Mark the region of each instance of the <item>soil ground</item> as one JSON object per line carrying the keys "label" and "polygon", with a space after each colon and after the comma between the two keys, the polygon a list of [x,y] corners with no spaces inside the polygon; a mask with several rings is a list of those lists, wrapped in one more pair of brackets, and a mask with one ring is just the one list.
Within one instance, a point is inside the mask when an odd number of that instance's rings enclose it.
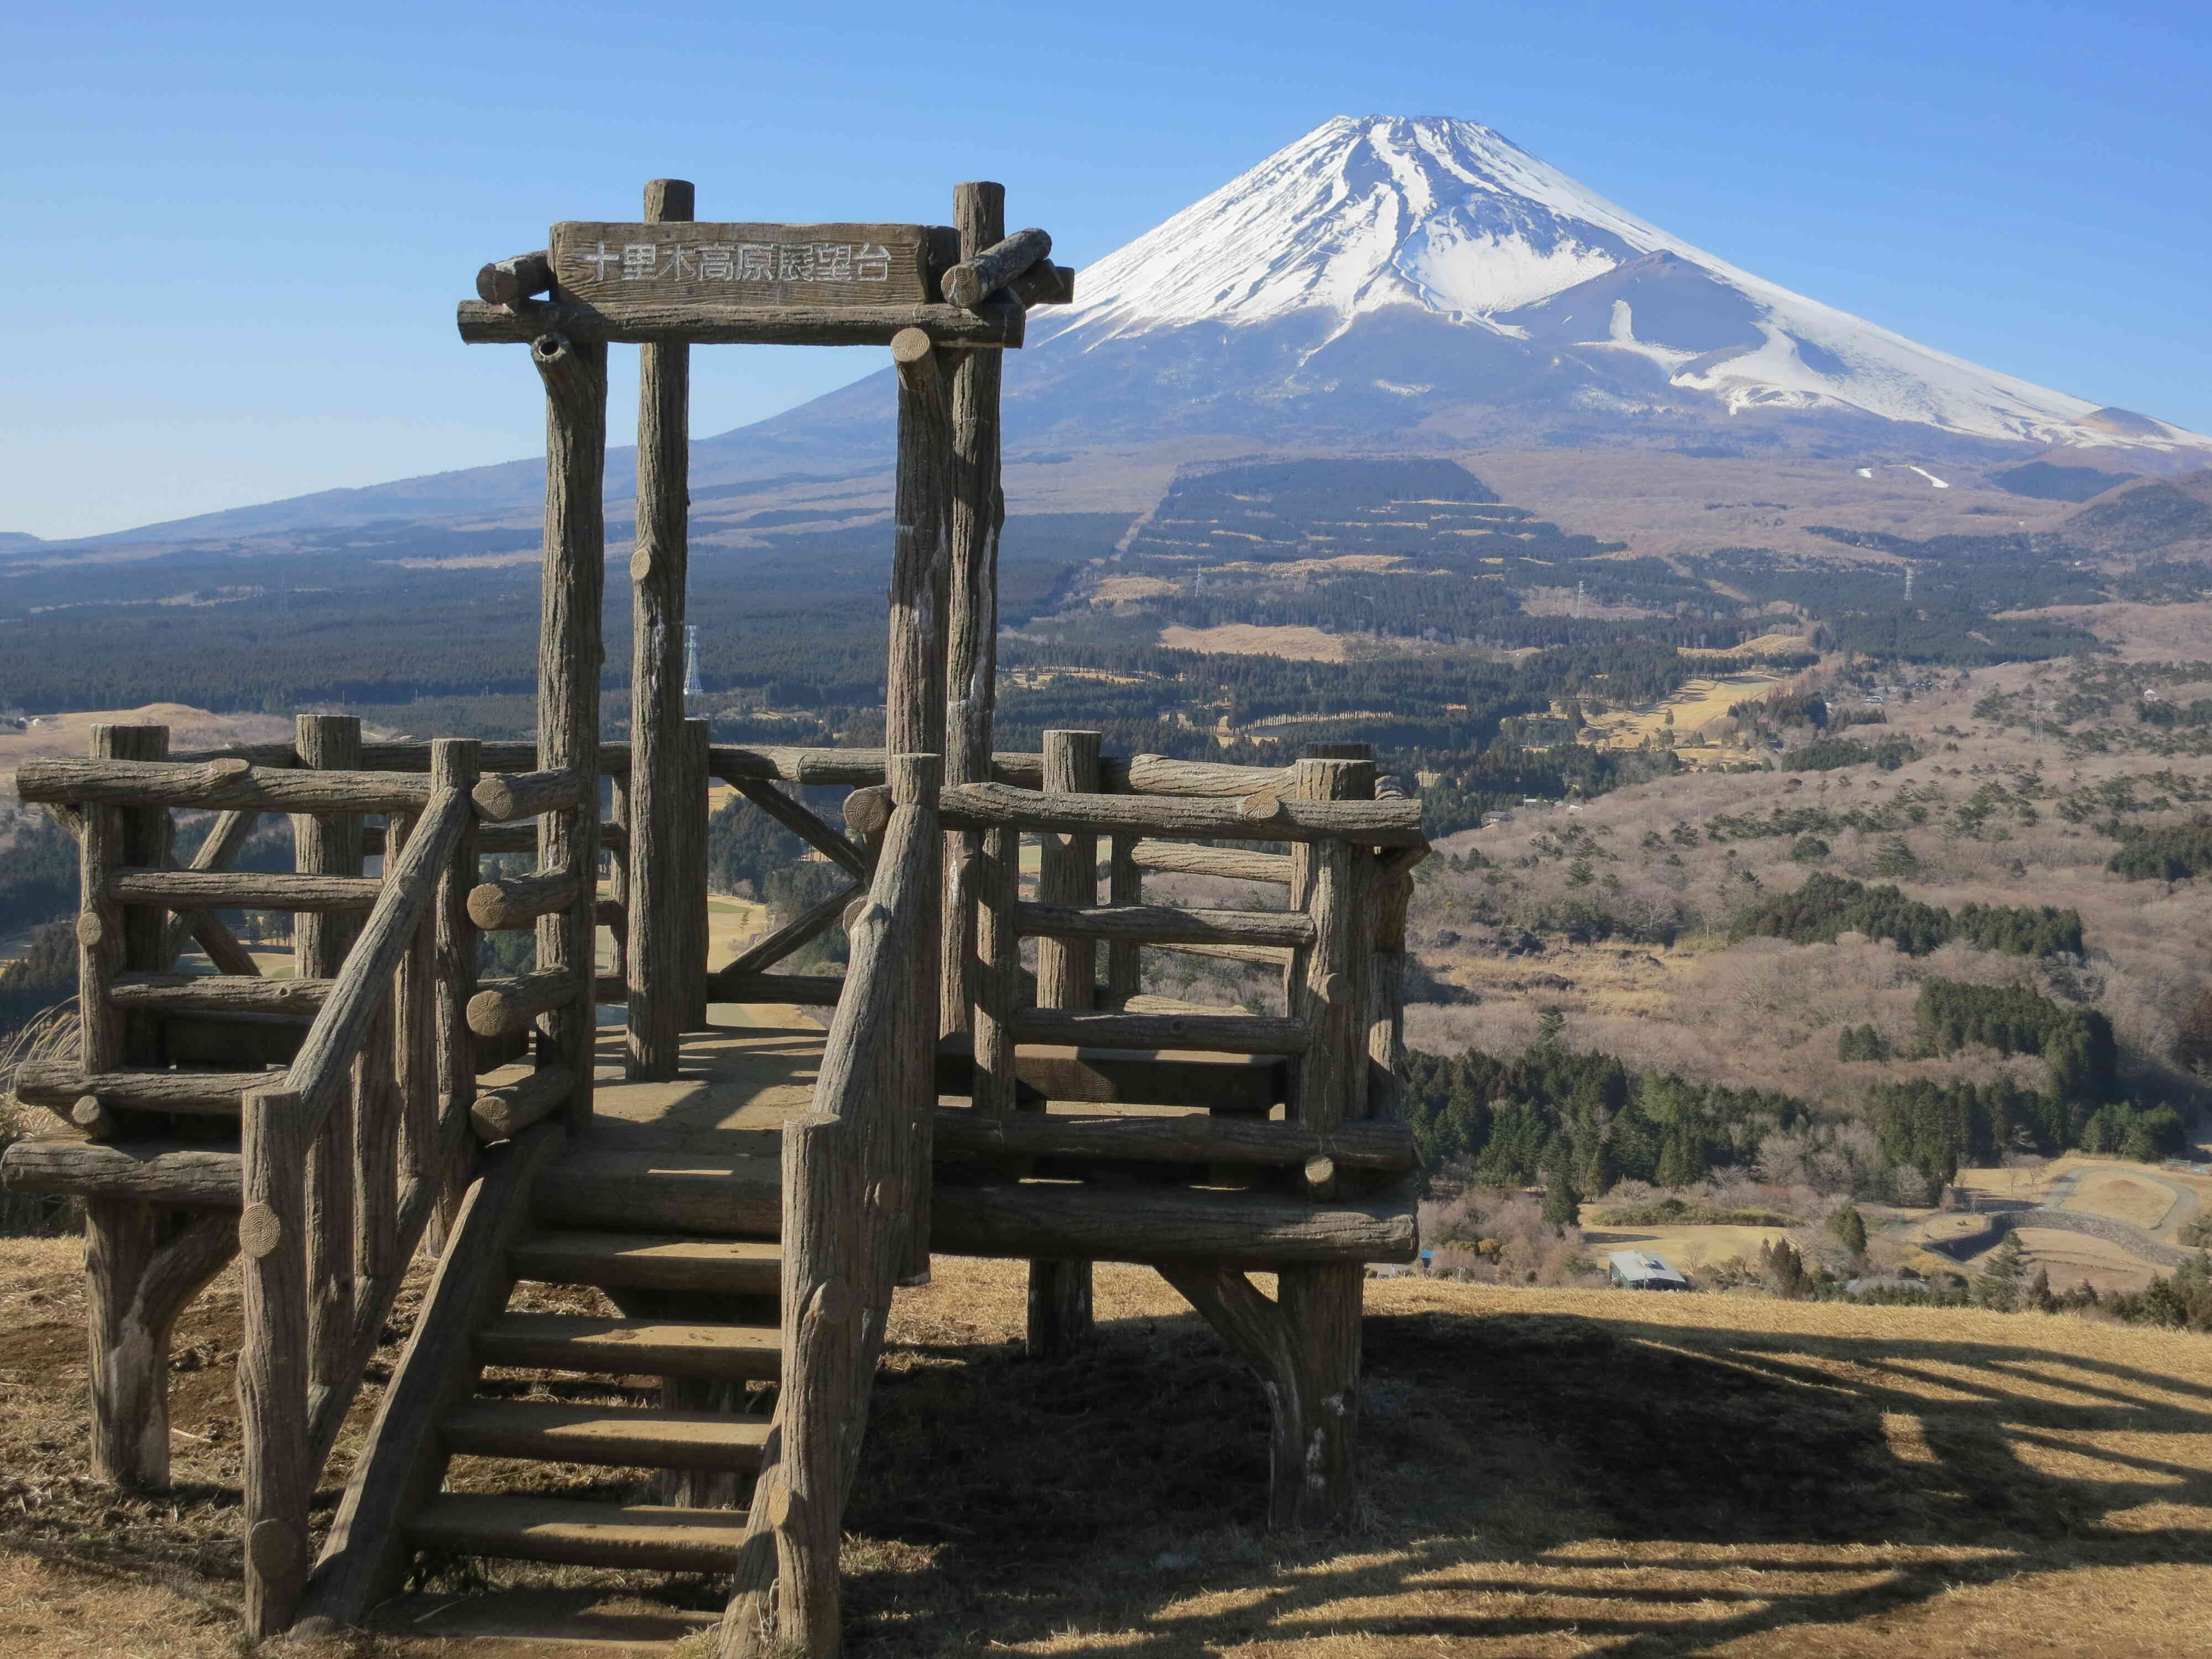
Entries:
{"label": "soil ground", "polygon": [[[2050,1317],[1585,1291],[1506,1290],[1406,1278],[1369,1284],[1361,1520],[1348,1537],[1276,1540],[1261,1533],[1265,1411],[1256,1386],[1155,1275],[1102,1267],[1097,1346],[1064,1364],[1032,1363],[1018,1351],[1024,1297],[1019,1266],[940,1258],[933,1285],[900,1296],[846,1547],[852,1653],[1339,1656],[1815,1655],[2190,1656],[2202,1652],[2202,1607],[2212,1589],[2212,1339]],[[229,1383],[239,1320],[233,1277],[188,1312],[178,1335],[176,1489],[118,1495],[85,1479],[81,1279],[74,1240],[10,1240],[0,1250],[0,1648],[27,1654],[191,1659],[235,1654],[237,1444]],[[705,1623],[716,1596],[708,1582],[501,1570],[568,1637],[666,1637]],[[577,1653],[574,1646],[430,1640],[471,1578],[453,1563],[426,1578],[410,1632],[356,1639],[352,1656]],[[576,1472],[617,1491],[641,1474]]]}

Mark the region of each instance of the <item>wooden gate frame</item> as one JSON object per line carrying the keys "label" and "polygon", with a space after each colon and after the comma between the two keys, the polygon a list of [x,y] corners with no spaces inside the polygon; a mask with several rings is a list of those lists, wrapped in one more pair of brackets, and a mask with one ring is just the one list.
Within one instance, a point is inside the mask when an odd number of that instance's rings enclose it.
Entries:
{"label": "wooden gate frame", "polygon": [[[823,1001],[823,988],[762,972],[838,919],[859,888],[818,905],[705,980],[702,930],[688,914],[703,897],[702,827],[687,820],[705,778],[686,763],[681,650],[687,569],[689,350],[693,343],[889,344],[897,378],[897,453],[886,714],[889,753],[943,755],[947,784],[989,778],[998,539],[1004,515],[1000,465],[1000,351],[1023,344],[1027,307],[1072,300],[1073,272],[1049,263],[1050,238],[1040,229],[1006,234],[1003,185],[981,181],[955,186],[953,226],[715,227],[761,240],[674,246],[664,264],[658,236],[625,243],[623,232],[697,222],[692,184],[661,179],[646,185],[641,225],[556,225],[547,249],[487,264],[457,319],[465,343],[528,343],[542,370],[564,360],[581,366],[564,398],[550,374],[545,652],[580,647],[585,566],[596,574],[605,557],[598,506],[605,446],[605,348],[612,342],[641,346],[633,620],[632,736],[621,802],[628,1075],[650,1080],[676,1076],[681,1030],[697,1021],[708,994]],[[816,249],[882,252],[888,274],[893,246],[916,260],[921,303],[855,303],[859,288],[813,280]],[[963,944],[973,935],[974,905],[959,854],[973,854],[971,836],[950,846],[939,974],[943,1008],[962,1010]],[[594,775],[598,681],[568,656],[575,690],[557,755],[538,763]],[[768,785],[737,787],[860,880],[869,866],[855,848]],[[543,848],[544,869],[597,860],[588,833],[578,846]],[[565,237],[594,242],[595,252],[559,270]],[[540,945],[580,949],[578,934],[544,928]],[[805,244],[787,232],[865,239]],[[579,602],[556,619],[556,586]],[[575,1047],[580,1033],[556,1030],[556,1047]],[[576,1010],[587,1043],[592,1012]]]}

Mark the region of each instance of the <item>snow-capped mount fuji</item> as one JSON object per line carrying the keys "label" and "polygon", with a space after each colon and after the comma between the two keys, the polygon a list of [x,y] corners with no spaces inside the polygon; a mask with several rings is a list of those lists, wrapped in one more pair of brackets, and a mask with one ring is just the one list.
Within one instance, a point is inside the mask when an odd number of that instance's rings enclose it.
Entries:
{"label": "snow-capped mount fuji", "polygon": [[1087,438],[1136,431],[1229,431],[1256,438],[1448,438],[1679,442],[1687,430],[1720,426],[1752,442],[1879,441],[1891,422],[1920,429],[1892,441],[2130,451],[2146,465],[2202,465],[2212,439],[1978,367],[1761,279],[1632,215],[1486,127],[1462,119],[1375,116],[1334,118],[1079,274],[1076,306],[1033,319],[1030,345],[1010,368],[1010,389],[1029,418],[1065,421]]}

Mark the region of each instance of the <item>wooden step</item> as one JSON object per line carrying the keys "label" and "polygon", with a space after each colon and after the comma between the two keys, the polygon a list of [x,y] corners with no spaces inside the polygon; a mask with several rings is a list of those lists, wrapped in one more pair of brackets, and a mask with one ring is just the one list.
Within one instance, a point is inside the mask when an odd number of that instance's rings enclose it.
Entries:
{"label": "wooden step", "polygon": [[731,1294],[775,1294],[781,1286],[781,1247],[771,1241],[673,1238],[660,1235],[565,1231],[544,1232],[529,1238],[510,1253],[509,1263],[517,1279],[612,1288],[683,1290]]}
{"label": "wooden step", "polygon": [[556,1462],[752,1473],[758,1468],[769,1430],[769,1419],[704,1412],[578,1405],[547,1401],[478,1400],[466,1403],[444,1419],[440,1430],[448,1451],[457,1454],[532,1459]]}
{"label": "wooden step", "polygon": [[492,1495],[454,1494],[436,1497],[407,1522],[406,1531],[412,1543],[463,1554],[614,1568],[679,1572],[728,1573],[748,1520],[744,1511],[637,1505],[619,1506],[581,1501]]}
{"label": "wooden step", "polygon": [[607,1375],[702,1377],[725,1380],[775,1380],[781,1368],[781,1334],[767,1327],[648,1321],[580,1316],[507,1313],[479,1331],[475,1340],[477,1357],[483,1364],[570,1370]]}
{"label": "wooden step", "polygon": [[570,1154],[538,1181],[533,1211],[543,1224],[562,1228],[648,1229],[672,1235],[774,1238],[781,1228],[781,1164],[779,1157],[708,1158],[672,1152],[605,1151],[586,1145]]}
{"label": "wooden step", "polygon": [[[1243,1055],[1184,1049],[1148,1050],[1024,1043],[1017,1051],[1015,1071],[1022,1099],[1207,1109],[1216,1113],[1264,1115],[1286,1097],[1290,1062],[1279,1055]],[[940,1040],[936,1081],[940,1093],[966,1096],[973,1085],[973,1039],[963,1033]]]}

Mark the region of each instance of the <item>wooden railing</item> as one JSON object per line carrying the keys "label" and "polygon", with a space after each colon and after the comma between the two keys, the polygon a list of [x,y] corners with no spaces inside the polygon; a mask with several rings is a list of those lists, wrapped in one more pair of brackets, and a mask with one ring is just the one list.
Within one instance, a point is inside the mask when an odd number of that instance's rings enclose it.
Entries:
{"label": "wooden railing", "polygon": [[893,805],[866,900],[848,923],[852,960],[829,1033],[811,1110],[783,1127],[781,1323],[784,1371],[775,1422],[753,1496],[720,1650],[726,1657],[834,1651],[840,1620],[838,1563],[843,1508],[856,1468],[872,1376],[895,1284],[927,1282],[933,1118],[940,836],[938,757],[906,755],[890,763]]}
{"label": "wooden railing", "polygon": [[[30,1177],[84,1194],[91,1205],[94,1299],[124,1290],[124,1274],[100,1271],[157,1204],[240,1211],[234,1237],[245,1258],[246,1329],[239,1370],[246,1460],[247,1626],[257,1637],[283,1630],[293,1618],[308,1565],[307,1505],[416,1245],[453,1213],[472,1170],[472,1147],[572,1108],[581,1092],[576,1056],[552,1052],[525,1079],[477,1094],[488,1036],[510,1036],[544,1013],[590,1004],[590,959],[478,987],[477,922],[536,927],[579,913],[581,876],[568,866],[509,882],[480,883],[477,859],[507,819],[549,814],[552,823],[597,808],[578,777],[535,769],[479,776],[480,744],[459,739],[418,745],[427,776],[328,764],[365,758],[349,720],[303,716],[299,744],[279,754],[168,760],[161,728],[102,728],[90,760],[27,762],[17,787],[72,825],[82,845],[79,1055],[27,1080],[26,1094],[69,1110],[92,1139],[76,1153],[59,1146]],[[171,1070],[130,1030],[134,1020],[312,1015],[283,1071]],[[118,1478],[162,1479],[126,1420],[133,1411],[161,1422],[161,1353],[150,1351],[94,1376],[98,1472]],[[215,914],[243,908],[293,912],[299,978],[265,978]],[[293,812],[300,869],[291,873],[224,869],[265,811]],[[240,1117],[240,1152],[160,1141],[157,1113]],[[172,809],[212,806],[222,811],[189,870],[167,860]],[[207,946],[218,974],[169,971],[186,935]],[[195,1290],[229,1251],[214,1233],[189,1264]],[[382,856],[380,878],[358,874],[364,850]]]}

